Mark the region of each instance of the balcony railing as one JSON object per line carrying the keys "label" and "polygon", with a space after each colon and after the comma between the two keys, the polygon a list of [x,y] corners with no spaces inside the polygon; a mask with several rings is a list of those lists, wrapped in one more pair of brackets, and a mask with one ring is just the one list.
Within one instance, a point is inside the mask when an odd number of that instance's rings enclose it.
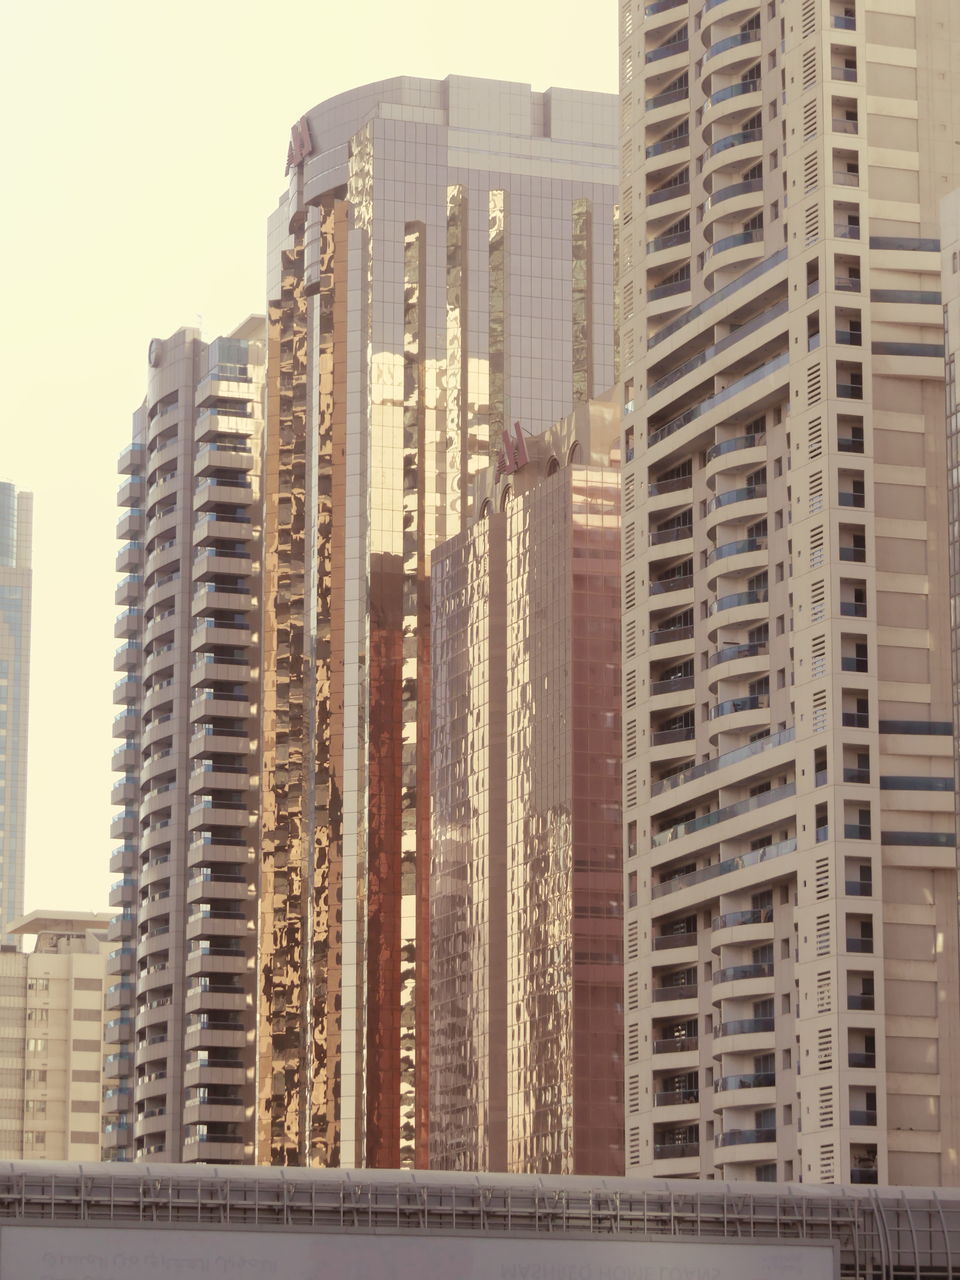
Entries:
{"label": "balcony railing", "polygon": [[691,740],[695,737],[695,728],[691,726],[683,726],[679,728],[657,731],[652,733],[651,738],[652,745],[655,746]]}
{"label": "balcony railing", "polygon": [[729,661],[750,657],[767,655],[769,646],[767,642],[745,642],[745,643],[726,646],[716,651],[710,656],[709,663],[710,667]]}
{"label": "balcony railing", "polygon": [[748,695],[725,700],[710,707],[709,712],[709,719],[714,720],[732,714],[737,714],[742,712],[769,708],[769,696],[764,694]]}
{"label": "balcony railing", "polygon": [[716,1027],[715,1036],[722,1037],[749,1034],[759,1034],[771,1032],[775,1029],[775,1020],[772,1016],[764,1018],[757,1018],[739,1019],[721,1023]]}
{"label": "balcony railing", "polygon": [[776,1086],[776,1076],[774,1072],[752,1073],[731,1075],[722,1077],[716,1081],[714,1087],[716,1092],[736,1091],[742,1089],[762,1088]]}
{"label": "balcony railing", "polygon": [[847,1009],[853,1011],[875,1011],[875,995],[872,993],[861,993],[848,993],[847,1000]]}
{"label": "balcony railing", "polygon": [[771,1143],[776,1141],[776,1129],[772,1127],[760,1129],[732,1130],[718,1135],[716,1139],[716,1145],[721,1148],[746,1144],[765,1143]]}
{"label": "balcony railing", "polygon": [[864,712],[842,711],[841,718],[843,727],[865,728],[869,728],[869,714]]}
{"label": "balcony railing", "polygon": [[693,584],[693,574],[686,574],[677,574],[663,578],[652,580],[649,587],[649,595],[657,595],[691,588]]}
{"label": "balcony railing", "polygon": [[[783,353],[764,363],[733,382],[721,391],[695,405],[663,426],[652,431],[648,437],[648,445],[656,444],[704,414],[709,412],[722,403],[735,397],[757,382],[788,365],[789,353]],[[685,285],[689,289],[689,281]]]}
{"label": "balcony railing", "polygon": [[742,800],[680,823],[654,835],[651,840],[651,847],[655,848],[752,811],[796,794],[796,783],[789,783],[780,787],[772,789],[759,795],[748,797]]}
{"label": "balcony railing", "polygon": [[848,1055],[848,1066],[853,1069],[876,1069],[876,1052],[852,1051]]}
{"label": "balcony railing", "polygon": [[688,37],[669,41],[645,54],[645,62],[649,63],[665,59],[688,50]]}
{"label": "balcony railing", "polygon": [[846,940],[846,949],[848,953],[868,954],[872,954],[874,950],[874,942],[873,938],[858,937],[848,937]]}
{"label": "balcony railing", "polygon": [[654,1106],[684,1105],[699,1102],[699,1088],[694,1088],[660,1092],[654,1093]]}
{"label": "balcony railing", "polygon": [[697,945],[698,934],[695,929],[688,932],[664,934],[653,937],[653,950],[675,949],[681,947],[693,946]]}
{"label": "balcony railing", "polygon": [[690,146],[690,137],[688,131],[675,136],[664,139],[645,148],[645,156],[649,158],[683,149]]}
{"label": "balcony railing", "polygon": [[704,63],[721,53],[737,47],[760,41],[760,30],[754,29],[740,31],[722,39],[707,49],[703,59]]}
{"label": "balcony railing", "polygon": [[694,676],[683,676],[652,682],[650,688],[651,695],[656,695],[684,691],[694,687]]}
{"label": "balcony railing", "polygon": [[849,1115],[849,1121],[852,1126],[868,1126],[875,1127],[877,1123],[877,1113],[875,1110],[855,1109],[851,1109]]}
{"label": "balcony railing", "polygon": [[722,102],[739,95],[754,93],[760,91],[760,78],[756,77],[720,89],[711,94],[708,101],[710,106],[715,106]]}
{"label": "balcony railing", "polygon": [[747,964],[726,967],[715,972],[712,979],[714,986],[733,981],[774,977],[774,967],[772,963],[752,963]]}
{"label": "balcony railing", "polygon": [[697,1050],[699,1042],[698,1037],[686,1035],[665,1039],[653,1039],[653,1050],[655,1054],[661,1053],[684,1052]]}
{"label": "balcony railing", "polygon": [[694,632],[693,625],[685,626],[664,628],[650,633],[650,641],[651,645],[671,643],[676,641],[692,639]]}
{"label": "balcony railing", "polygon": [[654,1145],[654,1159],[676,1159],[696,1157],[699,1155],[699,1142],[694,1142]]}
{"label": "balcony railing", "polygon": [[763,228],[756,228],[746,231],[742,231],[723,237],[707,248],[704,254],[704,262],[729,249],[755,243],[762,242],[764,235]]}
{"label": "balcony railing", "polygon": [[[651,795],[657,795],[690,781],[706,776],[720,769],[747,759],[771,749],[794,741],[795,729],[791,727],[739,747],[673,775],[655,784],[651,789]],[[719,657],[714,655],[716,661],[720,661]]]}
{"label": "balcony railing", "polygon": [[716,495],[709,503],[707,508],[708,513],[740,502],[753,500],[767,497],[767,486],[763,484],[753,484]]}
{"label": "balcony railing", "polygon": [[762,923],[773,923],[773,907],[764,907],[762,908],[752,908],[726,913],[713,918],[711,927],[714,931],[727,928]]}
{"label": "balcony railing", "polygon": [[769,598],[767,588],[758,588],[729,594],[715,599],[710,606],[709,611],[711,615],[734,608],[750,605],[767,603]]}
{"label": "balcony railing", "polygon": [[792,838],[715,863],[711,863],[700,869],[673,878],[653,887],[651,897],[659,897],[676,891],[738,870],[794,852],[797,847],[796,838]]}
{"label": "balcony railing", "polygon": [[654,287],[648,291],[648,300],[653,301],[690,291],[691,283],[689,276],[682,277],[682,279]]}
{"label": "balcony railing", "polygon": [[693,528],[691,523],[665,529],[652,531],[649,536],[650,545],[662,545],[677,541],[682,541],[692,537]]}
{"label": "balcony railing", "polygon": [[689,98],[689,87],[685,86],[680,88],[666,91],[645,101],[645,110],[652,111],[669,104],[685,101]]}
{"label": "balcony railing", "polygon": [[861,1168],[853,1168],[850,1174],[850,1181],[854,1184],[861,1184],[876,1185],[878,1181],[877,1169]]}
{"label": "balcony railing", "polygon": [[762,128],[752,128],[719,138],[708,146],[705,153],[705,158],[711,157],[736,146],[762,140]]}
{"label": "balcony railing", "polygon": [[662,1002],[696,998],[698,991],[698,987],[696,983],[670,985],[657,988],[653,991],[654,1002]]}

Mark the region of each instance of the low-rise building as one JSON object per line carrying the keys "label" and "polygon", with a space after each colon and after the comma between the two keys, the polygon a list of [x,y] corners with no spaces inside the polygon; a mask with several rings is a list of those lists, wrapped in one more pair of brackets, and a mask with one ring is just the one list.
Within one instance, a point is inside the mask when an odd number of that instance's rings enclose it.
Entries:
{"label": "low-rise building", "polygon": [[35,937],[33,950],[27,953],[6,945],[0,951],[0,1158],[97,1161],[100,1157],[104,1038],[104,984],[109,914],[34,911],[11,923],[10,933],[17,937]]}

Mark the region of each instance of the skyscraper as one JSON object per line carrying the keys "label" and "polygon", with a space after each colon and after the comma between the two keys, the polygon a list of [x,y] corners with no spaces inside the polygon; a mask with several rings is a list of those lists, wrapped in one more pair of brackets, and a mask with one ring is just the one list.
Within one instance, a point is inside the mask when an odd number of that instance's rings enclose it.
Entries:
{"label": "skyscraper", "polygon": [[358,89],[314,108],[293,127],[288,156],[289,187],[271,224],[270,279],[269,431],[265,453],[265,541],[259,1161],[266,1163],[396,1166],[425,1162],[427,1150],[429,563],[432,547],[465,526],[471,478],[499,452],[505,424],[518,418],[536,434],[613,381],[613,248],[615,181],[615,102],[608,96],[452,77],[442,82],[400,78]]}
{"label": "skyscraper", "polygon": [[890,5],[873,0],[664,0],[621,7],[622,237],[624,777],[626,936],[627,1170],[670,1176],[936,1185],[958,1181],[957,995],[957,882],[947,577],[946,475],[937,198],[958,184],[950,56],[960,34],[960,13],[948,0]]}
{"label": "skyscraper", "polygon": [[537,437],[509,431],[500,460],[479,477],[472,525],[435,549],[432,584],[430,1075],[430,1167],[484,1172],[615,1174],[623,1173],[622,906],[620,827],[619,530],[619,419],[613,403],[593,401]]}
{"label": "skyscraper", "polygon": [[108,1038],[115,1047],[106,1062],[111,1091],[104,1149],[115,1158],[230,1163],[252,1160],[256,920],[256,726],[259,693],[260,445],[265,347],[264,318],[255,316],[208,345],[193,328],[150,343],[147,397],[134,416],[132,442],[120,457],[119,569],[116,670],[115,768],[113,837],[119,838],[110,867],[121,874],[110,894],[117,912],[108,932],[117,945],[109,955]]}
{"label": "skyscraper", "polygon": [[5,944],[19,945],[19,938],[6,933],[7,925],[23,913],[25,864],[27,751],[28,735],[32,569],[32,494],[17,490],[12,483],[0,482],[0,916]]}

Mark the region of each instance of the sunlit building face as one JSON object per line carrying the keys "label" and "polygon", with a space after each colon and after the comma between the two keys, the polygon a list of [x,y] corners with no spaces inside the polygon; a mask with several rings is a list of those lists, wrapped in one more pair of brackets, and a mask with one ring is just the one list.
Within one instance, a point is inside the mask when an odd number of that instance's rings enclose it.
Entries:
{"label": "sunlit building face", "polygon": [[265,457],[265,567],[258,1159],[267,1163],[400,1166],[424,1162],[427,1153],[429,845],[429,552],[466,525],[472,480],[498,451],[506,426],[517,420],[536,434],[613,380],[615,105],[610,97],[451,77],[444,82],[398,79],[358,89],[313,109],[294,128],[289,153],[289,187],[271,224],[268,436]]}

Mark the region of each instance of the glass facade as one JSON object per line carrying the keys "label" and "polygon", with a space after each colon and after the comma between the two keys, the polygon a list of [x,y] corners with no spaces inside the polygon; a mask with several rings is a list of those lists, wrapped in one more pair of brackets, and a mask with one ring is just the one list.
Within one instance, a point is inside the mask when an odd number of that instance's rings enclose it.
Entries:
{"label": "glass facade", "polygon": [[426,1160],[428,1125],[427,933],[429,925],[429,554],[435,545],[466,526],[472,480],[490,461],[507,422],[537,434],[613,377],[613,208],[615,196],[615,102],[610,97],[451,77],[446,82],[400,79],[361,88],[317,107],[298,124],[288,190],[271,224],[269,425],[265,461],[265,569],[260,1072],[258,1159],[265,1163],[403,1166]]}
{"label": "glass facade", "polygon": [[26,823],[26,799],[32,574],[31,565],[32,527],[32,494],[17,491],[13,483],[0,483],[0,913],[4,944],[20,947],[19,938],[6,933],[7,925],[23,914]]}
{"label": "glass facade", "polygon": [[[622,904],[620,835],[619,474],[599,446],[593,466],[567,462],[577,442],[572,420],[523,445],[529,459],[494,486],[482,519],[433,553],[433,644],[430,1156],[431,1167],[537,1173],[609,1173],[622,1172]],[[599,415],[614,440],[617,425]]]}

